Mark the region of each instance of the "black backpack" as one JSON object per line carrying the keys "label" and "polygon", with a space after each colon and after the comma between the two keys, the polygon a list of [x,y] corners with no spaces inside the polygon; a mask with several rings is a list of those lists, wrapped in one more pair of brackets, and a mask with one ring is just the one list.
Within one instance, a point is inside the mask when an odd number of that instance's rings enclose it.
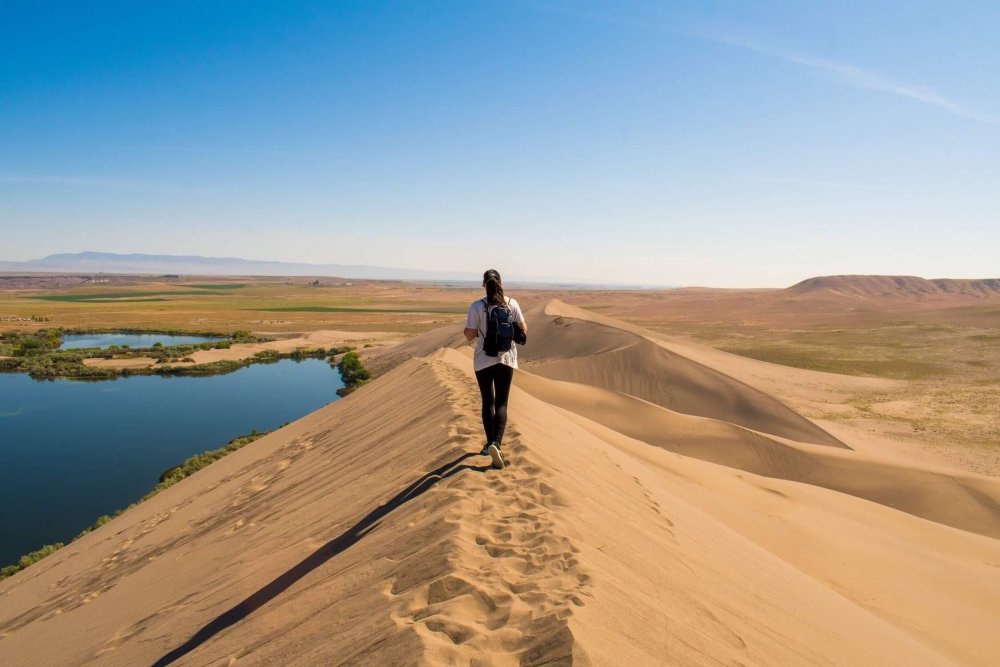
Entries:
{"label": "black backpack", "polygon": [[502,353],[510,350],[514,339],[514,324],[512,312],[507,304],[499,305],[491,305],[484,299],[486,310],[487,327],[484,337],[483,351],[487,356],[495,357]]}

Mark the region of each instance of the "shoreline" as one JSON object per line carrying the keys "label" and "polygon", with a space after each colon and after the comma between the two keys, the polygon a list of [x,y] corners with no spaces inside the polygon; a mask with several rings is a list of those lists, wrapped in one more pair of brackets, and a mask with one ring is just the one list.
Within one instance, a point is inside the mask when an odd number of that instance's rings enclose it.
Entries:
{"label": "shoreline", "polygon": [[[124,352],[118,349],[98,348],[51,349],[40,354],[21,356],[0,356],[0,372],[23,373],[38,381],[62,379],[92,381],[112,380],[137,375],[189,375],[206,376],[227,374],[256,363],[269,363],[283,359],[330,358],[331,363],[338,361],[337,357],[356,348],[351,343],[360,343],[367,347],[397,343],[398,335],[385,332],[358,332],[322,330],[281,338],[272,338],[246,332],[237,332],[239,339],[229,336],[215,343],[193,344],[143,348],[125,348]],[[60,335],[74,335],[104,333],[215,336],[205,332],[156,332],[138,329],[92,330],[59,330]],[[31,334],[32,338],[45,338],[45,329]]]}
{"label": "shoreline", "polygon": [[[66,543],[58,542],[44,545],[37,549],[21,556],[17,561],[9,565],[0,565],[0,581],[24,569],[73,542],[154,496],[158,493],[229,454],[262,437],[278,431],[293,422],[287,422],[273,430],[259,432],[255,428],[248,434],[239,435],[231,439],[223,447],[191,455],[179,464],[165,470],[152,490],[124,508],[102,516]],[[372,379],[353,349],[341,353],[339,363],[334,363],[335,356],[330,358],[329,366],[340,375],[345,385],[337,391],[338,400],[359,389]],[[291,356],[247,361],[244,367],[257,363],[272,363]],[[322,358],[323,355],[309,358]]]}

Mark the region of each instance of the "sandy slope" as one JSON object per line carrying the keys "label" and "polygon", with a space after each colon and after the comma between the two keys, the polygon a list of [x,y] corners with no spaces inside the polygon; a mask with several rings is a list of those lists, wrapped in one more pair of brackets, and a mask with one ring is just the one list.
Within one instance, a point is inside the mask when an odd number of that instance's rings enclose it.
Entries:
{"label": "sandy slope", "polygon": [[530,313],[532,351],[515,384],[507,445],[514,466],[503,472],[488,470],[479,450],[478,398],[468,354],[453,331],[432,332],[392,352],[371,351],[368,359],[384,373],[374,383],[218,462],[7,581],[0,582],[0,664],[401,664],[672,664],[996,664],[1000,659],[1000,481],[853,450],[750,382],[747,369],[726,373],[725,358],[695,360],[638,330],[554,303]]}

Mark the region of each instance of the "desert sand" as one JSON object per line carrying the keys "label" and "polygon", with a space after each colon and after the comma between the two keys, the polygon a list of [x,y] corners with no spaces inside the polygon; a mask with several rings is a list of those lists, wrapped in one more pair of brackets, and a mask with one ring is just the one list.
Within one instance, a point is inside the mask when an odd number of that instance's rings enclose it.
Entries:
{"label": "desert sand", "polygon": [[479,396],[459,327],[443,327],[393,347],[366,351],[377,380],[350,395],[228,456],[0,584],[0,665],[460,664],[464,665],[999,664],[1000,653],[1000,480],[904,455],[861,433],[815,423],[791,406],[819,404],[878,380],[789,369],[698,347],[552,300],[527,311],[530,335],[515,382],[506,446],[513,464],[505,471],[489,470],[480,450]]}

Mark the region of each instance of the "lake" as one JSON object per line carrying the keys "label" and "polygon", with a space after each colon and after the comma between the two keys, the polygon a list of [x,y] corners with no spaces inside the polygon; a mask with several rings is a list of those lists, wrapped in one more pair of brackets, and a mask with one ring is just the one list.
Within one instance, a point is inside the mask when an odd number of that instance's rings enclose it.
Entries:
{"label": "lake", "polygon": [[0,565],[13,564],[20,556],[50,543],[67,542],[98,518],[132,504],[157,484],[160,474],[194,454],[222,447],[237,435],[270,430],[309,413],[338,398],[336,390],[344,385],[338,372],[322,359],[255,364],[226,375],[203,377],[138,376],[98,382],[64,380],[36,381],[23,374],[0,373],[0,509]]}
{"label": "lake", "polygon": [[115,345],[120,347],[126,345],[132,348],[148,348],[160,342],[163,346],[180,345],[194,345],[206,342],[216,342],[227,339],[222,338],[191,335],[150,334],[105,333],[101,334],[67,334],[62,337],[63,343],[59,349],[98,348],[104,348]]}

